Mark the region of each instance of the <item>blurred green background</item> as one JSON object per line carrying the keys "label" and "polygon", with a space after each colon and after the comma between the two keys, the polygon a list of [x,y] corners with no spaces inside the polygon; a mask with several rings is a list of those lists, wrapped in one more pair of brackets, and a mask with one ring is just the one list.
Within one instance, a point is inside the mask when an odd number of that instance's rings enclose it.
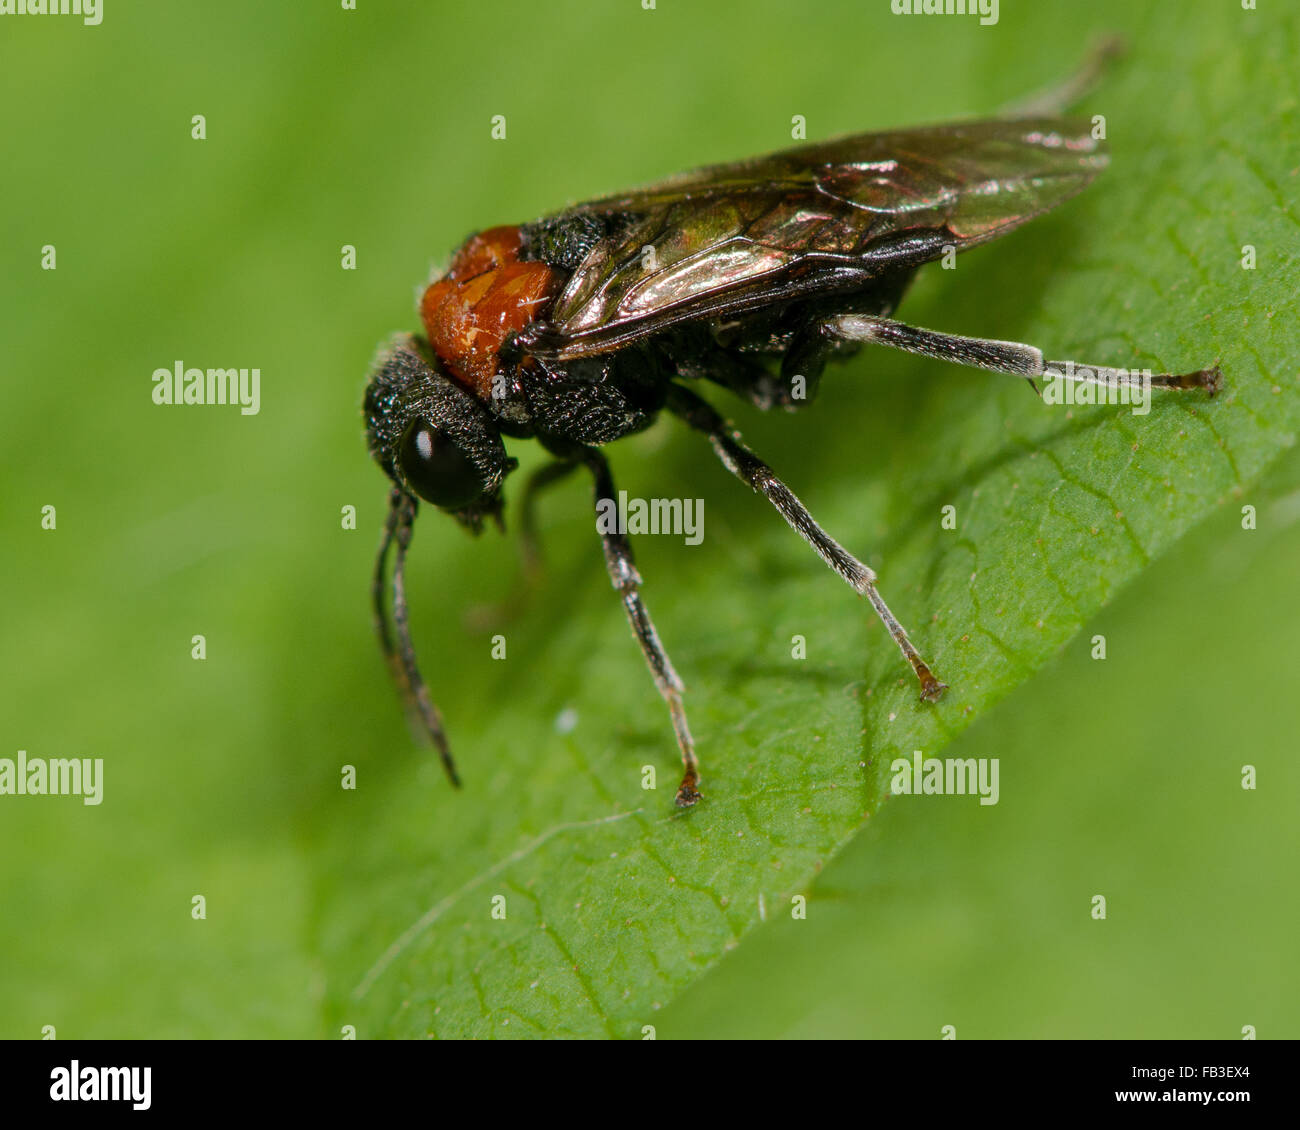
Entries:
{"label": "blurred green background", "polygon": [[[1,141],[9,175],[0,222],[3,391],[2,756],[104,758],[105,803],[0,796],[0,1037],[123,1037],[460,1036],[762,1036],[1045,1037],[1297,1035],[1295,756],[1300,481],[1295,313],[1299,15],[1213,3],[1002,5],[999,23],[891,15],[888,4],[547,2],[176,5],[108,0],[98,28],[69,17],[0,17]],[[682,675],[705,762],[706,804],[684,818],[671,810],[672,736],[601,567],[585,484],[568,483],[542,506],[548,578],[510,613],[493,608],[520,589],[516,543],[424,515],[412,559],[413,625],[468,786],[453,796],[427,753],[411,744],[370,631],[367,585],[387,488],[365,453],[357,408],[374,346],[415,323],[413,289],[468,233],[691,167],[788,146],[794,113],[815,137],[987,113],[1064,75],[1106,31],[1122,31],[1131,51],[1085,109],[1108,115],[1114,164],[1078,202],[916,285],[901,313],[922,326],[1032,341],[1054,356],[1188,368],[1222,357],[1231,387],[1216,403],[1160,405],[1142,422],[1106,409],[1050,412],[1014,382],[875,350],[829,372],[820,403],[798,417],[763,416],[713,394],[828,528],[882,572],[884,591],[954,689],[938,712],[919,709],[882,632],[778,521],[670,422],[611,449],[618,484],[633,494],[706,498],[705,545],[643,537],[636,546],[651,611]],[[883,798],[885,763],[916,748],[940,756],[1000,758],[1002,800]],[[262,369],[262,411],[154,406],[150,373],[176,362]],[[960,542],[943,541],[938,508],[952,501],[964,521]],[[791,665],[791,634],[808,637],[809,661]],[[642,792],[641,766],[655,766],[666,787]],[[509,659],[489,659],[492,632],[508,635]],[[807,920],[790,919],[792,895],[808,896]],[[1242,245],[1257,246],[1259,269],[1241,270]],[[57,506],[58,530],[40,530],[42,506]]]}

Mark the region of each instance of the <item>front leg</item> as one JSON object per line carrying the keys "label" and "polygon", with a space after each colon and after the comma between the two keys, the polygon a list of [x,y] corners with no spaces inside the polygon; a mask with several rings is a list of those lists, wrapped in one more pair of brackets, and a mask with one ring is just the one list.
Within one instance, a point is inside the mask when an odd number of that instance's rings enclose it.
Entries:
{"label": "front leg", "polygon": [[[461,784],[446,736],[440,712],[434,704],[419,669],[411,636],[405,586],[405,566],[419,502],[396,487],[390,492],[389,511],[372,581],[372,598],[376,628],[384,655],[399,689],[414,733],[426,736],[434,746],[452,785],[459,788]],[[391,621],[385,599],[387,563],[390,549],[396,545],[396,558],[392,576],[393,611]]]}
{"label": "front leg", "polygon": [[617,495],[607,461],[595,448],[585,447],[576,456],[591,470],[594,480],[594,499],[607,568],[614,588],[620,593],[629,622],[645,656],[657,688],[667,703],[684,765],[684,775],[675,798],[678,807],[691,807],[699,801],[699,767],[682,700],[685,689],[662,645],[639,593],[641,578],[636,568],[630,544],[625,534],[602,528],[601,518],[611,505],[617,508]]}

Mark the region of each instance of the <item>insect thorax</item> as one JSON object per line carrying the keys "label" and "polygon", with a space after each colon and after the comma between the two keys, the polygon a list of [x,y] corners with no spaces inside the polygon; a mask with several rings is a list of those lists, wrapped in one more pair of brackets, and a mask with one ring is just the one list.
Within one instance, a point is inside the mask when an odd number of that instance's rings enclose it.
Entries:
{"label": "insect thorax", "polygon": [[453,377],[482,401],[489,401],[502,390],[493,384],[501,368],[501,350],[507,339],[543,316],[567,277],[541,261],[520,261],[520,228],[507,226],[490,229],[471,237],[457,252],[446,275],[429,286],[422,297],[420,309],[429,344]]}

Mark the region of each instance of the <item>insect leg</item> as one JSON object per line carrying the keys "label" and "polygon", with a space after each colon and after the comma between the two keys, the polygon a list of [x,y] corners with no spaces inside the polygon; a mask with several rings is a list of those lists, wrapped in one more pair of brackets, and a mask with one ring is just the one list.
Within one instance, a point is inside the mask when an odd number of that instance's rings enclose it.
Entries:
{"label": "insect leg", "polygon": [[[613,585],[620,592],[630,624],[646,658],[657,688],[667,703],[684,765],[684,775],[675,798],[678,807],[690,807],[699,800],[699,766],[682,699],[685,688],[664,650],[639,594],[640,576],[636,568],[630,544],[625,534],[601,529],[601,536],[608,571]],[[592,472],[595,486],[594,494],[598,517],[603,512],[602,504],[616,503],[617,495],[607,461],[594,448],[582,448],[580,456]]]}
{"label": "insect leg", "polygon": [[[409,713],[415,715],[438,752],[444,768],[452,784],[459,788],[460,782],[444,731],[441,716],[431,700],[418,666],[410,632],[404,581],[406,555],[411,541],[417,508],[416,500],[394,488],[390,496],[390,509],[372,586],[372,594],[381,646],[397,681]],[[383,577],[389,548],[395,540],[397,549],[392,583],[394,603],[393,618],[396,629],[396,643],[390,629],[383,597]]]}
{"label": "insect leg", "polygon": [[673,385],[669,391],[667,407],[687,423],[708,436],[716,453],[729,470],[753,489],[763,493],[792,528],[812,546],[822,559],[856,591],[868,599],[914,671],[921,685],[921,698],[926,701],[936,701],[947,688],[936,677],[911,642],[905,630],[887,606],[876,586],[876,576],[872,570],[853,556],[823,530],[800,501],[766,464],[744,445],[739,435],[709,404],[686,389]]}
{"label": "insect leg", "polygon": [[520,523],[520,533],[525,575],[535,580],[541,571],[540,543],[536,527],[536,511],[537,499],[545,488],[565,478],[578,467],[578,463],[566,460],[557,460],[539,467],[532,472],[524,487]]}
{"label": "insect leg", "polygon": [[801,399],[810,400],[815,397],[825,365],[833,351],[834,335],[830,334],[823,323],[811,321],[794,334],[781,360],[780,371],[781,383],[788,389],[793,389],[795,380],[802,378]]}
{"label": "insect leg", "polygon": [[1111,35],[1092,46],[1079,69],[1060,82],[1003,108],[1001,116],[1010,118],[1027,117],[1053,117],[1061,115],[1072,105],[1078,102],[1094,87],[1111,60],[1123,54],[1125,44],[1120,36]]}
{"label": "insect leg", "polygon": [[1147,381],[1151,387],[1176,390],[1203,389],[1213,396],[1222,386],[1222,374],[1218,366],[1182,374],[1155,374],[1147,378],[1142,372],[1088,365],[1070,361],[1045,361],[1040,350],[1027,344],[954,335],[911,326],[888,319],[862,315],[843,315],[828,322],[831,329],[846,340],[884,345],[945,361],[1032,379],[1036,377],[1055,377],[1093,385],[1142,388]]}
{"label": "insect leg", "polygon": [[403,674],[396,658],[392,627],[386,601],[388,556],[395,537],[402,505],[403,493],[394,487],[390,493],[389,508],[386,518],[384,532],[372,579],[371,594],[375,628],[379,638],[382,652],[399,687],[403,684]]}

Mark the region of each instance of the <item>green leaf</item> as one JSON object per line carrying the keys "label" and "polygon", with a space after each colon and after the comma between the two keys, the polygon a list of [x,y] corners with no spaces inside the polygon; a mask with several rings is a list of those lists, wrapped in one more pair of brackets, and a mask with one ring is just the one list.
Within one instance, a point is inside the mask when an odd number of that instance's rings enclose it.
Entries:
{"label": "green leaf", "polygon": [[[1293,667],[1297,653],[1294,615],[1279,615],[1275,595],[1291,588],[1300,551],[1300,450],[1294,449],[1248,496],[1257,508],[1258,529],[1244,530],[1240,511],[1225,506],[1138,579],[1050,664],[944,750],[944,757],[998,759],[998,805],[982,807],[972,796],[895,798],[811,884],[805,920],[784,912],[658,1015],[658,1038],[1117,1039],[1238,1039],[1251,1026],[1261,1039],[1295,1036],[1290,1004],[1300,987],[1293,942],[1300,920],[1286,897],[1300,840],[1292,815],[1300,773],[1293,751],[1300,711],[1275,674]],[[1097,895],[1106,898],[1105,919],[1095,917]]]}
{"label": "green leaf", "polygon": [[[932,268],[901,311],[918,325],[1035,342],[1051,355],[1176,372],[1222,360],[1230,388],[1219,400],[1166,396],[1144,418],[1116,408],[1045,409],[1017,383],[875,350],[829,373],[818,405],[802,417],[769,422],[731,406],[746,433],[830,530],[880,572],[882,588],[952,691],[937,708],[918,704],[914,682],[878,624],[766,507],[676,434],[623,443],[614,457],[620,485],[636,495],[703,496],[708,534],[703,548],[638,544],[649,607],[690,690],[687,703],[704,761],[706,804],[687,815],[672,811],[673,754],[666,721],[589,546],[585,569],[568,556],[533,608],[507,629],[511,658],[494,675],[479,663],[475,705],[455,704],[469,792],[431,813],[425,792],[399,780],[369,815],[385,831],[353,864],[336,915],[354,911],[350,892],[363,887],[375,919],[339,956],[368,968],[335,1012],[375,1034],[640,1036],[657,1012],[773,915],[790,920],[791,901],[879,809],[893,758],[936,754],[1056,654],[1123,587],[1215,508],[1236,501],[1294,439],[1297,417],[1292,299],[1295,256],[1294,172],[1277,164],[1294,132],[1294,85],[1285,36],[1226,12],[1194,26],[1169,7],[1160,16],[1111,20],[1131,35],[1131,56],[1084,108],[1106,115],[1113,168],[1077,202],[1001,244],[962,258],[952,275]],[[1034,58],[1045,26],[1028,23],[968,47],[997,75],[1001,60]],[[549,509],[553,543],[586,539],[586,486],[572,486]],[[996,98],[954,97],[962,109],[992,111]],[[642,765],[656,768],[662,787],[640,792]],[[1246,243],[1265,258],[1254,272],[1241,268]],[[957,531],[940,529],[942,506],[956,507]],[[566,735],[551,725],[567,709],[579,725]],[[806,661],[790,658],[795,634],[809,641]],[[393,829],[413,829],[413,841],[393,847]],[[763,982],[751,964],[745,985]]]}

